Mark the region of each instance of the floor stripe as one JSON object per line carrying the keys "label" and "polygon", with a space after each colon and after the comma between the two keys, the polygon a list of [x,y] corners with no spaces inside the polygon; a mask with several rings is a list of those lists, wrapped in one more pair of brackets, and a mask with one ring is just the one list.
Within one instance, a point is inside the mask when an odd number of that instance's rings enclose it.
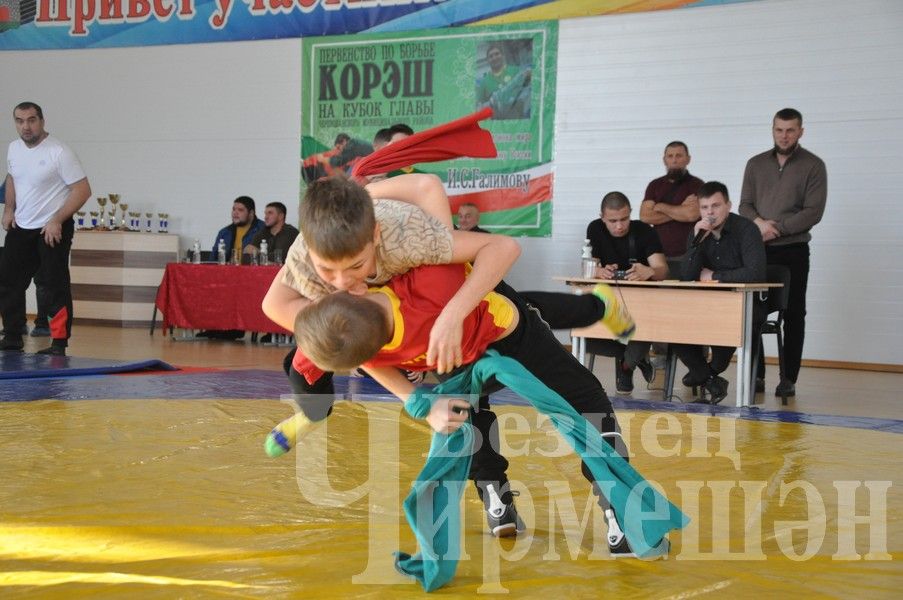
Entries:
{"label": "floor stripe", "polygon": [[[158,375],[98,376],[17,380],[15,386],[4,386],[0,391],[0,402],[9,402],[43,400],[85,400],[170,398],[185,399],[277,399],[291,392],[283,372],[264,370],[237,370],[202,372],[187,370],[162,377]],[[649,411],[701,414],[766,422],[779,422],[903,433],[903,420],[880,418],[814,414],[702,404],[638,400],[612,396],[611,401],[615,408]],[[357,400],[390,402],[396,399],[371,379],[337,376],[334,380],[337,395],[347,399],[353,397]],[[530,402],[506,389],[492,395],[492,404],[528,406]]]}

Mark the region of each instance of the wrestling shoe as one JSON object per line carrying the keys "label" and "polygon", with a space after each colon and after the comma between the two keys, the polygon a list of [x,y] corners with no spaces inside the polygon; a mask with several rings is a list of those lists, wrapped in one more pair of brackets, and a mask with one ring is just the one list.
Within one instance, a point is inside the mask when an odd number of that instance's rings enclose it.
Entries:
{"label": "wrestling shoe", "polygon": [[631,547],[612,510],[607,508],[604,512],[608,527],[608,532],[607,539],[611,558],[638,558],[642,560],[656,560],[660,558],[666,559],[670,548],[670,542],[665,538],[648,554],[642,557],[638,556]]}
{"label": "wrestling shoe", "polygon": [[302,412],[297,412],[277,425],[268,435],[265,442],[265,451],[268,456],[273,457],[278,457],[288,452],[296,445],[298,438],[302,436],[312,429],[316,422],[312,421]]}
{"label": "wrestling shoe", "polygon": [[616,337],[619,342],[626,344],[633,337],[636,327],[632,318],[624,305],[619,300],[613,289],[606,284],[599,283],[593,288],[592,293],[604,302],[605,308],[605,313],[601,321]]}
{"label": "wrestling shoe", "polygon": [[[510,537],[526,531],[525,524],[519,516],[515,507],[513,499],[510,503],[506,504],[502,501],[493,484],[486,484],[482,489],[482,497],[486,511],[488,528],[494,537]],[[511,492],[511,496],[518,496],[519,492]]]}

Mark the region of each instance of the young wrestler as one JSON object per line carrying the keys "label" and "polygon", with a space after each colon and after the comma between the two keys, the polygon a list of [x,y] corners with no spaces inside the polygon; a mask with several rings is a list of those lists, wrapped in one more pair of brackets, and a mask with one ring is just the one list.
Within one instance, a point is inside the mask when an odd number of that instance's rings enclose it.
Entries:
{"label": "young wrestler", "polygon": [[507,237],[452,230],[450,215],[446,223],[442,216],[449,213],[447,197],[440,179],[432,175],[410,174],[373,183],[364,188],[349,180],[337,177],[315,182],[309,186],[300,210],[300,234],[288,252],[285,263],[261,304],[266,315],[276,323],[291,330],[296,314],[313,300],[337,290],[363,294],[368,284],[379,284],[418,265],[472,262],[474,270],[468,280],[449,301],[431,330],[428,354],[430,361],[441,374],[460,365],[461,321],[500,280],[521,253],[518,243]]}
{"label": "young wrestler", "polygon": [[[427,360],[440,372],[450,371],[461,364],[462,320],[498,282],[519,254],[519,245],[510,238],[452,230],[448,200],[440,180],[433,175],[415,174],[396,177],[368,185],[366,190],[350,180],[337,178],[318,181],[310,185],[301,206],[300,234],[287,255],[286,263],[272,284],[263,302],[263,311],[275,322],[288,329],[293,327],[296,314],[313,301],[338,289],[360,294],[366,291],[367,283],[383,283],[393,276],[422,264],[461,263],[474,260],[474,269],[467,281],[450,299],[431,329]],[[516,530],[517,518],[510,492],[505,489],[507,462],[500,454],[488,452],[474,458],[472,472],[475,481],[494,482],[504,506],[497,518],[487,511],[490,528],[495,535],[512,535]],[[325,419],[332,404],[332,372],[307,380],[292,365],[293,349],[285,359],[284,366],[303,413],[314,423]],[[496,416],[488,409],[478,417],[476,426],[488,439]],[[484,487],[477,489],[488,511],[491,503]],[[391,197],[399,200],[372,200],[368,192],[375,198]]]}
{"label": "young wrestler", "polygon": [[[336,294],[323,298],[297,315],[294,331],[300,351],[295,356],[294,369],[316,380],[322,369],[348,369],[361,365],[378,381],[404,402],[415,388],[395,367],[416,370],[430,370],[426,354],[428,333],[445,303],[466,280],[463,265],[418,267],[363,296]],[[599,381],[561,346],[545,323],[513,292],[510,296],[492,292],[464,320],[463,362],[467,364],[474,362],[490,348],[517,360],[529,371],[568,402],[603,434],[617,432],[617,423],[610,403]],[[449,433],[459,428],[468,418],[469,403],[462,399],[437,400],[426,419],[435,431]],[[276,454],[287,451],[312,423],[300,412],[277,426],[267,439],[268,452]],[[619,336],[633,328],[633,323],[608,286],[600,284],[592,291],[606,306],[603,322]],[[583,474],[591,483],[609,522],[609,545],[612,556],[634,556],[587,466],[583,464]],[[484,452],[494,452],[487,442],[475,448],[474,461]]]}

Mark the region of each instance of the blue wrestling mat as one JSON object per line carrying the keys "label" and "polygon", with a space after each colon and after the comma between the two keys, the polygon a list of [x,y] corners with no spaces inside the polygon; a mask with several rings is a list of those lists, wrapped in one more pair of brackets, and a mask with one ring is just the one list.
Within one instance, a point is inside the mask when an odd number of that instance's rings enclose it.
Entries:
{"label": "blue wrestling mat", "polygon": [[0,380],[14,379],[18,380],[27,379],[82,376],[156,370],[174,371],[179,369],[157,359],[135,362],[116,361],[68,356],[56,356],[15,352],[0,352]]}
{"label": "blue wrestling mat", "polygon": [[[175,373],[164,376],[157,374],[137,374],[128,376],[64,377],[49,377],[16,380],[14,385],[0,385],[0,402],[13,402],[42,400],[175,399],[277,399],[292,393],[287,379],[282,371],[262,370],[226,370],[218,371]],[[702,414],[759,421],[796,423],[903,433],[903,420],[879,418],[808,414],[788,411],[767,411],[754,408],[740,408],[728,406],[626,399],[612,395],[611,402],[616,409]],[[396,398],[371,379],[336,376],[334,380],[336,396],[344,400],[394,402]],[[530,402],[511,391],[504,389],[491,395],[491,404],[527,406]]]}

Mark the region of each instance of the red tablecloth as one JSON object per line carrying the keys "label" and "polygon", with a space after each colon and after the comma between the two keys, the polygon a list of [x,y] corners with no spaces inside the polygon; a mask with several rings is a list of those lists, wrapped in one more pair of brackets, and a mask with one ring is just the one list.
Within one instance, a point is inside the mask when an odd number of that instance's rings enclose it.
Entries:
{"label": "red tablecloth", "polygon": [[234,329],[258,332],[289,333],[265,316],[261,308],[262,300],[279,270],[280,266],[244,266],[208,264],[168,263],[156,297],[156,306],[163,314],[163,327],[222,330]]}

